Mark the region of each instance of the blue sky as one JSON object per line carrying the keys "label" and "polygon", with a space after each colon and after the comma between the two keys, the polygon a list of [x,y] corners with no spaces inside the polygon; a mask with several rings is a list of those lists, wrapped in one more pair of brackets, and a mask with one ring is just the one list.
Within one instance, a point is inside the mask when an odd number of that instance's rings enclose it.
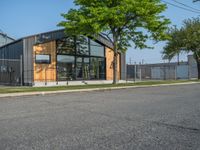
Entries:
{"label": "blue sky", "polygon": [[[58,29],[57,24],[62,20],[61,13],[66,12],[70,9],[74,7],[73,0],[0,0],[0,29],[12,37],[17,39],[29,35]],[[166,43],[161,42],[153,46],[156,47],[151,50],[147,49],[141,50],[135,50],[134,48],[130,48],[127,52],[127,62],[136,62],[138,63],[142,61],[145,63],[151,63],[164,62],[161,58],[161,52],[163,47]],[[182,26],[182,21],[188,18],[197,17],[200,13],[198,14],[187,11],[168,5],[168,9],[163,13],[167,18],[171,19],[172,24],[178,27]],[[200,2],[192,3],[192,0],[176,0],[186,4],[197,9],[200,9]],[[186,60],[186,56],[182,55],[180,60]],[[173,3],[177,5],[173,0],[165,0],[165,1]]]}

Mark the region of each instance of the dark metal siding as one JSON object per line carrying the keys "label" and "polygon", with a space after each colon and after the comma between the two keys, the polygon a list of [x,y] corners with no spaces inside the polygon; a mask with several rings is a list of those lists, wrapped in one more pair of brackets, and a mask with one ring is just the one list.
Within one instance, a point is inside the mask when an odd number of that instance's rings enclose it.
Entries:
{"label": "dark metal siding", "polygon": [[9,85],[20,85],[21,81],[20,66],[20,60],[16,59],[0,59],[0,84]]}
{"label": "dark metal siding", "polygon": [[25,85],[32,85],[33,81],[33,47],[35,43],[35,37],[30,37],[23,40],[24,49],[23,50],[23,62],[24,68],[23,72],[24,82]]}
{"label": "dark metal siding", "polygon": [[62,38],[66,36],[63,31],[64,30],[60,30],[52,32],[38,34],[34,36],[28,38],[33,38],[34,37],[35,41],[36,39],[35,44],[44,43],[50,41],[56,40]]}
{"label": "dark metal siding", "polygon": [[0,59],[20,59],[20,55],[24,54],[23,53],[23,44],[22,40],[20,40],[14,43],[0,48]]}
{"label": "dark metal siding", "polygon": [[11,44],[4,46],[0,48],[0,83],[2,84],[19,85],[21,80],[20,67],[20,56],[23,55],[23,43],[22,39]]}

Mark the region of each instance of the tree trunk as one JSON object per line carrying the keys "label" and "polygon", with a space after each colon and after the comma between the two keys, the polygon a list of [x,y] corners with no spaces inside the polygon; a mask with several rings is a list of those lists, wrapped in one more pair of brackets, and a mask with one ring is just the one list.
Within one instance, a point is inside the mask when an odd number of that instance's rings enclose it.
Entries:
{"label": "tree trunk", "polygon": [[117,49],[117,45],[115,42],[114,47],[114,52],[113,65],[113,84],[117,84],[118,83],[117,70],[118,66],[117,68],[118,64],[118,60],[117,62],[118,56],[117,58],[118,54]]}
{"label": "tree trunk", "polygon": [[200,58],[198,54],[199,53],[194,53],[194,57],[196,61],[197,65],[198,79],[200,79]]}
{"label": "tree trunk", "polygon": [[118,59],[117,55],[118,56],[117,52],[114,52],[114,58],[113,62],[114,60],[113,66],[114,64],[113,69],[113,84],[117,84],[118,82],[118,77],[117,70],[118,66],[117,68],[118,64],[117,57]]}

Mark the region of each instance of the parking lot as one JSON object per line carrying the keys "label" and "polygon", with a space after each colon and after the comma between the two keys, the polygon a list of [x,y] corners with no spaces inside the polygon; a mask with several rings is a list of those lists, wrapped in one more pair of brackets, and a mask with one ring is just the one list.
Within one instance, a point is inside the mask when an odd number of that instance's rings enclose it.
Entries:
{"label": "parking lot", "polygon": [[117,90],[97,91],[47,95],[39,96],[31,96],[11,98],[0,98],[0,149],[12,149],[29,150],[33,149],[60,150],[130,150],[136,149],[140,150],[153,149],[151,150],[164,149],[170,150],[177,149],[183,150],[194,149],[200,149],[200,84],[194,84],[190,85],[169,86],[161,87],[139,88]]}

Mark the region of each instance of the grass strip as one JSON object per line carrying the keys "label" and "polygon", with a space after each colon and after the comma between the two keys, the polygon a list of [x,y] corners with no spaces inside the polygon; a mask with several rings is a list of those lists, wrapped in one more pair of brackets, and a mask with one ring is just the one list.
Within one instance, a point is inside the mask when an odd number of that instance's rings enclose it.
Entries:
{"label": "grass strip", "polygon": [[67,86],[61,86],[43,87],[10,87],[4,86],[0,87],[0,94],[12,93],[29,92],[39,92],[52,91],[69,90],[87,89],[100,88],[108,88],[117,87],[134,86],[152,85],[165,84],[183,83],[192,82],[199,82],[199,80],[166,80],[164,81],[147,81],[132,83],[120,83],[115,85],[111,84],[95,84],[85,85]]}

